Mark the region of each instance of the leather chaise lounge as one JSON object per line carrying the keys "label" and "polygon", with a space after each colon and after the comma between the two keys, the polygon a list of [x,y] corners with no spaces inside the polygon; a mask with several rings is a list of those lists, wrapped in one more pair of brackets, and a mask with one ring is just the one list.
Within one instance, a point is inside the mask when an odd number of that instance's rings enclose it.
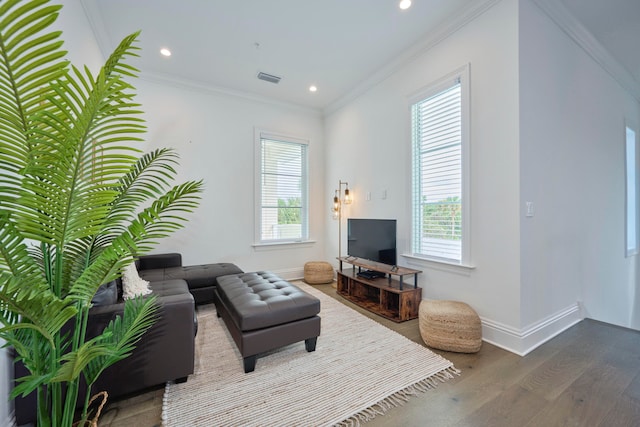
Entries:
{"label": "leather chaise lounge", "polygon": [[297,287],[285,281],[272,273],[263,271],[253,273],[237,274],[218,277],[214,295],[214,300],[218,317],[222,317],[243,358],[245,373],[255,370],[256,358],[261,353],[304,340],[307,352],[315,351],[317,338],[320,334],[320,301]]}

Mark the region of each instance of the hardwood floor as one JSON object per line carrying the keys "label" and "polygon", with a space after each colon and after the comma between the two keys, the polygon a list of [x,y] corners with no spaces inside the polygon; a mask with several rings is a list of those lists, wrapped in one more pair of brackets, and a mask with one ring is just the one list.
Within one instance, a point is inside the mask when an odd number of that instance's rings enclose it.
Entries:
{"label": "hardwood floor", "polygon": [[[393,426],[507,426],[530,427],[573,426],[640,426],[640,332],[622,328],[587,319],[546,343],[526,356],[521,357],[486,343],[477,354],[461,354],[433,350],[453,362],[462,372],[459,377],[442,384],[435,390],[417,395],[401,407],[392,409],[384,416],[379,416],[365,425],[372,427]],[[100,427],[151,427],[160,425],[163,388],[108,405],[100,423]],[[395,331],[422,345],[417,319],[397,324],[363,310],[338,296],[331,285],[319,285],[318,289]]]}

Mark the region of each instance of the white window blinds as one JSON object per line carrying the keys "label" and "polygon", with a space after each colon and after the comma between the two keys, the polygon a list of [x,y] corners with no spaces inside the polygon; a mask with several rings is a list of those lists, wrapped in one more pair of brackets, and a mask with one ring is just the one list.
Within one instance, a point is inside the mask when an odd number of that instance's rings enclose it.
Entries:
{"label": "white window blinds", "polygon": [[307,144],[276,139],[270,136],[260,135],[260,158],[259,237],[261,242],[274,241],[300,241],[308,238],[307,180]]}
{"label": "white window blinds", "polygon": [[413,181],[413,253],[420,256],[433,257],[462,262],[462,202],[462,86],[458,78],[452,85],[412,105]]}

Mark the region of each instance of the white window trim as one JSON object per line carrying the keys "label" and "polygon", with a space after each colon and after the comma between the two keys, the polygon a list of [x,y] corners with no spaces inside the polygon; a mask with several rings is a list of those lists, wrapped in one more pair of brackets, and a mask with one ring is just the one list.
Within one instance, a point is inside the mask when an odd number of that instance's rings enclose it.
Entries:
{"label": "white window trim", "polygon": [[[411,109],[413,105],[448,88],[453,83],[459,80],[461,85],[461,106],[462,112],[461,129],[462,133],[461,150],[462,189],[461,193],[463,202],[462,207],[462,249],[460,262],[412,253],[402,255],[415,261],[420,260],[454,267],[459,266],[466,270],[475,268],[472,261],[471,222],[471,189],[471,173],[470,124],[470,64],[466,64],[432,83],[420,89],[408,97],[409,125],[411,127]],[[412,225],[410,231],[409,242],[413,242],[413,217],[411,221]],[[413,198],[411,194],[410,201],[413,213]],[[413,156],[413,146],[410,154]]]}
{"label": "white window trim", "polygon": [[303,247],[310,246],[316,243],[316,240],[302,240],[298,241],[277,241],[271,242],[255,243],[251,246],[257,251],[269,250],[276,249],[282,249]]}
{"label": "white window trim", "polygon": [[[638,166],[640,163],[640,149],[638,129],[637,125],[629,119],[625,119],[624,134],[624,148],[625,174],[624,178],[625,184],[625,202],[624,206],[625,226],[625,236],[624,240],[625,244],[625,257],[631,257],[640,254],[640,222],[638,219],[640,212],[640,169]],[[627,129],[633,130],[635,137],[634,145],[635,157],[633,161],[635,168],[634,172],[635,178],[635,218],[629,218],[628,209],[628,194],[630,190],[627,185],[629,172],[628,168]],[[629,221],[635,221],[635,226],[636,234],[634,247],[629,248]]]}
{"label": "white window trim", "polygon": [[449,260],[420,256],[408,253],[410,254],[401,254],[402,257],[406,259],[407,265],[421,268],[425,268],[455,273],[467,276],[477,267],[471,264],[456,263]]}
{"label": "white window trim", "polygon": [[301,144],[309,146],[309,139],[284,133],[266,130],[259,128],[254,128],[254,234],[254,243],[252,246],[256,249],[263,247],[285,247],[288,245],[297,245],[301,244],[314,243],[309,237],[310,232],[309,197],[309,152],[307,147],[306,168],[306,182],[307,188],[305,193],[307,199],[303,206],[303,210],[302,214],[306,216],[307,222],[307,238],[294,239],[262,240],[261,235],[262,219],[261,215],[262,191],[261,181],[262,139],[269,139]]}

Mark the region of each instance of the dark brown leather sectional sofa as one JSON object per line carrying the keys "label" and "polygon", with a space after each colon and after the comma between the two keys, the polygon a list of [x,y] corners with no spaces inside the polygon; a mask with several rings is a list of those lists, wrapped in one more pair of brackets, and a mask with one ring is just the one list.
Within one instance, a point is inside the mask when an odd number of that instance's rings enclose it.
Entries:
{"label": "dark brown leather sectional sofa", "polygon": [[201,304],[212,303],[214,295],[213,294],[216,284],[216,278],[222,276],[226,275],[243,273],[243,271],[235,265],[230,263],[217,263],[183,266],[181,254],[177,253],[165,253],[140,257],[137,264],[140,277],[151,282],[166,280],[181,279],[186,281],[197,305]]}
{"label": "dark brown leather sectional sofa", "polygon": [[[193,373],[195,336],[197,332],[196,305],[198,301],[203,303],[212,301],[217,276],[228,274],[234,274],[243,272],[233,264],[211,264],[199,266],[182,266],[181,255],[177,253],[142,256],[136,263],[141,277],[148,281],[160,307],[158,320],[141,339],[131,356],[115,364],[106,370],[94,386],[92,392],[96,392],[104,390],[108,391],[110,401],[155,387],[162,386],[168,381],[186,381],[188,376]],[[90,312],[88,328],[88,337],[99,335],[110,321],[123,313],[124,305],[120,280],[111,287],[105,287],[111,295],[94,298],[94,306]],[[15,399],[15,414],[17,426],[36,422],[36,403],[35,392],[24,398],[19,397]],[[14,364],[14,378],[25,376],[27,372],[23,365],[19,362]],[[100,305],[95,305],[98,299]]]}

